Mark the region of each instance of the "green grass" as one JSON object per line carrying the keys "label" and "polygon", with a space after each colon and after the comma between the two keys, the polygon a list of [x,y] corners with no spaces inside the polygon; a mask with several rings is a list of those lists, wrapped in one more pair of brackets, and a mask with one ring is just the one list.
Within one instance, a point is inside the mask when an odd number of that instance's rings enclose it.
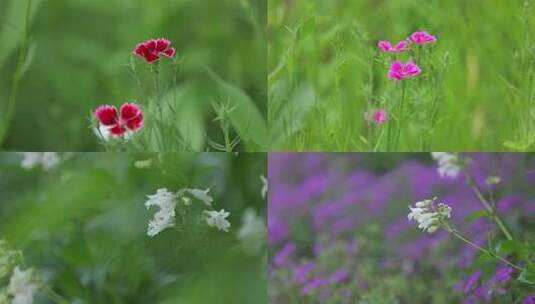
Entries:
{"label": "green grass", "polygon": [[[313,0],[270,0],[268,15],[268,85],[269,107],[268,117],[272,150],[357,151],[498,151],[506,150],[527,151],[535,149],[535,107],[533,88],[535,41],[532,37],[535,3],[522,0],[458,1],[350,0],[317,1]],[[398,108],[401,97],[401,88],[385,76],[391,59],[377,51],[377,40],[400,41],[416,30],[426,30],[438,38],[436,45],[422,49],[430,54],[422,55],[418,63],[424,71],[420,77],[404,81],[407,86],[404,114],[400,117]],[[375,108],[385,108],[392,114],[389,123],[381,126],[369,125],[364,119],[364,113]],[[399,144],[386,142],[389,127],[393,133],[401,129]],[[399,56],[405,61],[412,54]]]}

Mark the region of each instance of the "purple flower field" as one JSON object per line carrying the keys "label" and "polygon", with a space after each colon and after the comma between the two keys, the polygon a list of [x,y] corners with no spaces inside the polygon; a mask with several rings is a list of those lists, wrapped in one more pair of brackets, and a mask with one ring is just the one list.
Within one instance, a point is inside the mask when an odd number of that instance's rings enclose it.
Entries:
{"label": "purple flower field", "polygon": [[[268,229],[269,251],[269,303],[534,303],[535,215],[535,154],[460,154],[458,158],[464,160],[461,169],[439,174],[438,165],[429,154],[390,153],[360,154],[272,153],[269,157],[269,186]],[[418,229],[418,224],[408,220],[409,208],[413,203],[433,198],[451,208],[451,217],[445,216],[430,233]]]}

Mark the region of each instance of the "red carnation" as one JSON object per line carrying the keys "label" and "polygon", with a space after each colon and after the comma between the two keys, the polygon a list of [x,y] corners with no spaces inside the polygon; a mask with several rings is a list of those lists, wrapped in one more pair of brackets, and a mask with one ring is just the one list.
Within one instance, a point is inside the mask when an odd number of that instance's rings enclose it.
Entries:
{"label": "red carnation", "polygon": [[163,56],[170,58],[174,58],[176,54],[176,48],[171,47],[171,43],[169,40],[162,38],[158,39],[152,39],[142,43],[138,44],[135,48],[133,52],[134,55],[144,58],[147,63],[151,64],[159,60]]}
{"label": "red carnation", "polygon": [[[139,131],[143,126],[144,122],[143,113],[140,107],[134,103],[124,103],[120,109],[120,114],[114,106],[106,105],[99,106],[95,111],[95,115],[100,124],[100,129],[108,132],[115,137],[122,137],[126,134]],[[105,137],[108,134],[104,134]]]}

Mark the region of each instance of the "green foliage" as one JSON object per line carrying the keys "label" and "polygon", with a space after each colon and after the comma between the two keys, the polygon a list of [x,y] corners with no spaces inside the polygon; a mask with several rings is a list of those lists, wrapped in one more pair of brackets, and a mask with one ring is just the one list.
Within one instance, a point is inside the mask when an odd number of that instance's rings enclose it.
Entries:
{"label": "green foliage", "polygon": [[[260,194],[262,184],[258,175],[265,175],[265,154],[242,155],[211,153],[142,153],[62,153],[59,167],[46,171],[36,167],[30,171],[20,168],[21,153],[2,153],[0,159],[0,235],[9,242],[10,246],[24,253],[24,267],[31,267],[44,276],[52,289],[72,303],[77,299],[82,303],[233,303],[249,303],[265,299],[266,271],[264,250],[253,254],[246,252],[236,234],[241,225],[243,211],[252,207],[261,217],[265,215],[265,204]],[[188,213],[183,225],[178,212],[176,229],[166,229],[151,239],[146,233],[148,220],[154,215],[154,210],[145,208],[146,195],[153,194],[161,187],[174,191],[187,187],[209,188],[214,200],[213,209],[230,211],[231,230],[226,233],[207,226],[203,218],[194,216],[195,212]],[[3,243],[0,243],[0,273],[2,269]],[[191,208],[200,208],[201,202],[193,201]]]}

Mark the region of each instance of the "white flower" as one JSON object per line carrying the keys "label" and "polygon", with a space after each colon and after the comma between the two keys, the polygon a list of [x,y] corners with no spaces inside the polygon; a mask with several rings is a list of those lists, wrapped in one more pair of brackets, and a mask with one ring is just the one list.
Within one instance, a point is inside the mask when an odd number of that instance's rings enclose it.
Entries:
{"label": "white flower", "polygon": [[438,164],[438,172],[441,177],[448,177],[453,178],[457,177],[460,172],[462,168],[461,160],[459,156],[455,153],[439,152],[432,152],[431,154],[433,158]]}
{"label": "white flower", "polygon": [[237,237],[241,242],[244,249],[247,253],[254,254],[260,250],[265,240],[266,235],[265,220],[257,215],[255,210],[251,208],[247,208],[244,212],[242,216],[242,224],[237,233]]}
{"label": "white flower", "polygon": [[268,181],[266,177],[262,175],[260,177],[261,183],[262,181],[261,195],[263,199],[265,199],[268,192]]}
{"label": "white flower", "polygon": [[208,216],[206,219],[208,226],[217,228],[218,229],[227,232],[230,227],[230,222],[226,220],[230,213],[225,211],[223,208],[222,210],[218,211],[204,211],[204,213]]}
{"label": "white flower", "polygon": [[23,271],[17,266],[14,270],[12,275],[10,279],[9,285],[7,289],[8,293],[13,297],[11,304],[29,304],[33,303],[34,293],[38,290],[38,286],[33,282],[33,273],[32,269]]}
{"label": "white flower", "polygon": [[208,188],[204,190],[198,189],[184,189],[184,191],[188,192],[195,198],[201,201],[205,204],[209,206],[211,206],[212,201],[213,203],[213,198],[209,195],[208,194],[210,190],[210,188]]}
{"label": "white flower", "polygon": [[21,163],[21,167],[28,170],[32,169],[40,164],[41,157],[39,152],[25,152],[24,154],[23,152],[24,158]]}
{"label": "white flower", "polygon": [[57,152],[26,152],[22,154],[24,154],[24,158],[21,163],[21,167],[28,170],[32,169],[36,167],[41,166],[46,172],[56,167],[60,162],[60,158]]}
{"label": "white flower", "polygon": [[149,199],[144,203],[148,210],[152,206],[157,206],[159,209],[154,215],[153,219],[149,221],[147,233],[148,236],[153,237],[163,230],[167,228],[174,227],[175,223],[175,209],[177,202],[176,198],[176,194],[169,192],[166,188],[162,188],[157,190],[156,194],[147,196]]}
{"label": "white flower", "polygon": [[410,212],[408,215],[408,220],[414,220],[419,223],[418,227],[424,231],[431,233],[435,232],[442,224],[445,219],[451,218],[451,209],[447,204],[439,203],[437,208],[434,207],[434,202],[437,198],[433,198],[415,203],[415,208],[409,206]]}

